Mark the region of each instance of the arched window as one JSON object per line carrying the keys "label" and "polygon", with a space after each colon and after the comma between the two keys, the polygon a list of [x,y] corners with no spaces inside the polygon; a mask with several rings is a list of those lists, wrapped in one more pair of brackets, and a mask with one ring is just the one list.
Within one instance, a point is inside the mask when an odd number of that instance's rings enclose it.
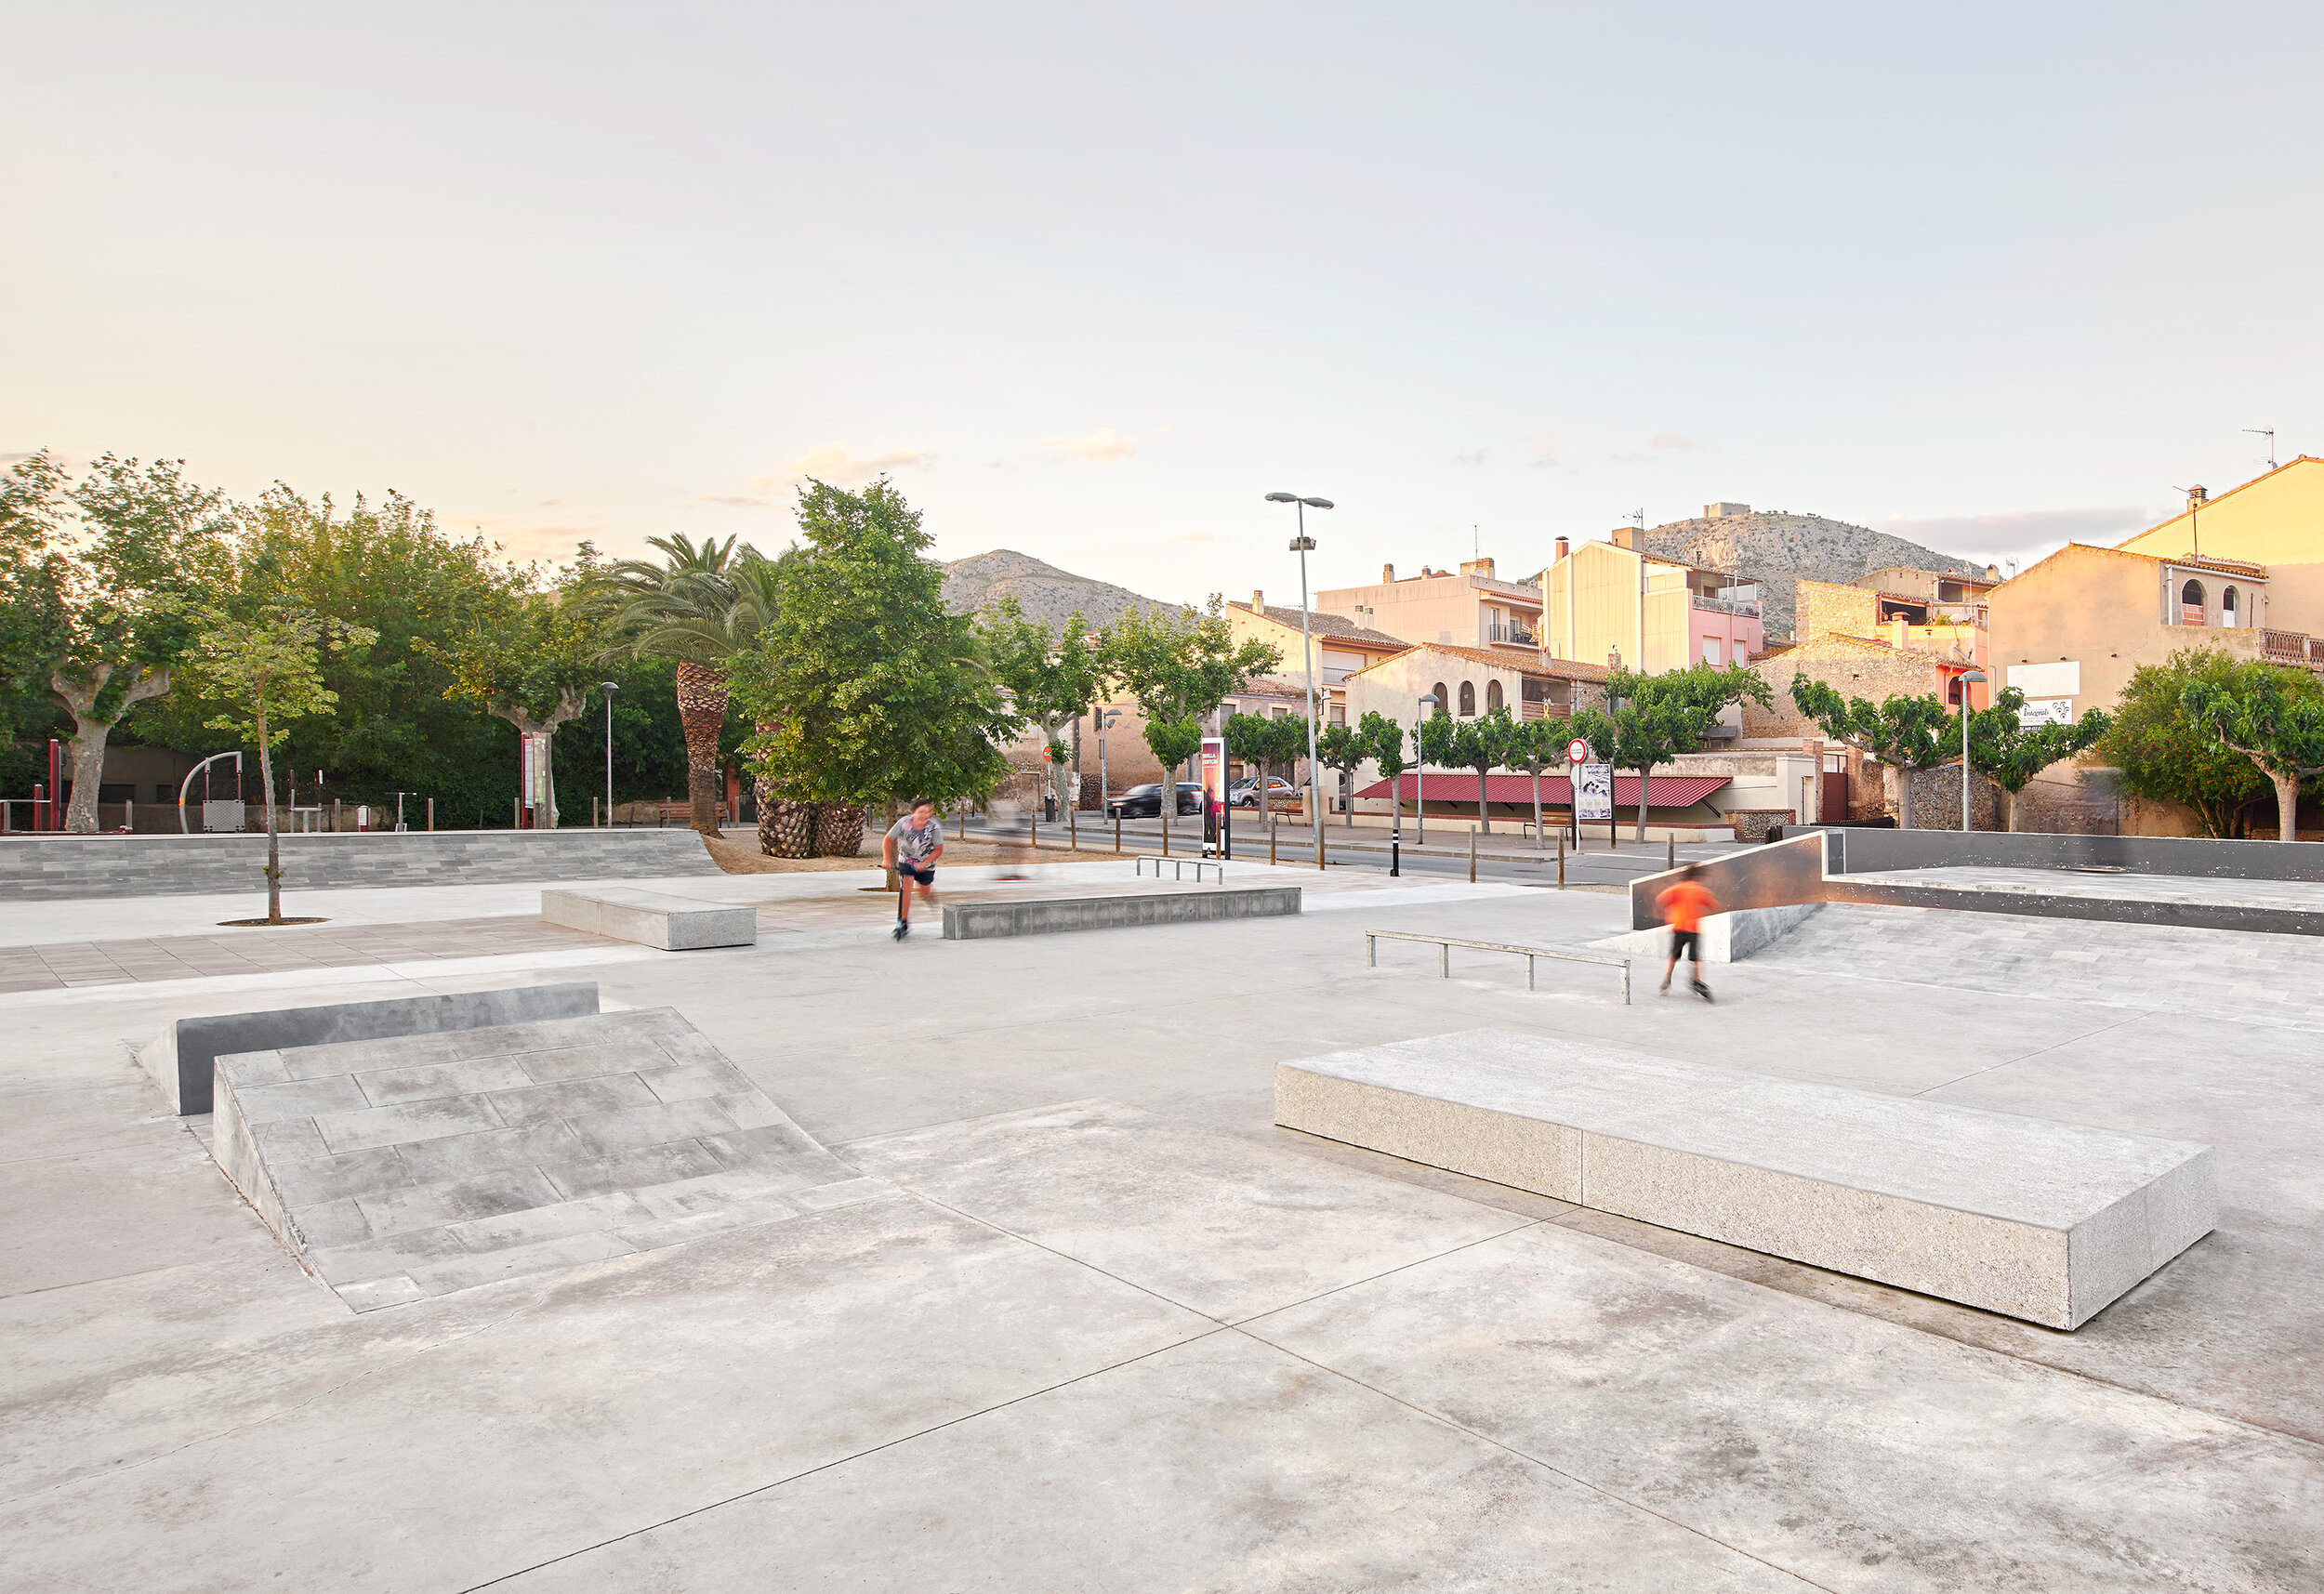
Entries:
{"label": "arched window", "polygon": [[2184,585],[2181,594],[2182,612],[2181,624],[2193,626],[2206,625],[2206,593],[2201,582],[2190,579]]}
{"label": "arched window", "polygon": [[1501,709],[1504,705],[1504,694],[1501,683],[1497,680],[1488,683],[1486,690],[1486,711],[1490,713]]}
{"label": "arched window", "polygon": [[1962,701],[1963,684],[1962,678],[1957,675],[1948,677],[1947,702],[1957,708]]}
{"label": "arched window", "polygon": [[1459,712],[1461,717],[1473,717],[1476,712],[1476,701],[1473,682],[1464,681],[1459,689]]}
{"label": "arched window", "polygon": [[1432,690],[1435,701],[1433,718],[1442,718],[1451,713],[1451,704],[1446,683],[1440,681],[1434,684]]}
{"label": "arched window", "polygon": [[2222,626],[2230,627],[2237,626],[2241,623],[2238,614],[2238,595],[2236,588],[2230,586],[2224,589],[2221,601]]}

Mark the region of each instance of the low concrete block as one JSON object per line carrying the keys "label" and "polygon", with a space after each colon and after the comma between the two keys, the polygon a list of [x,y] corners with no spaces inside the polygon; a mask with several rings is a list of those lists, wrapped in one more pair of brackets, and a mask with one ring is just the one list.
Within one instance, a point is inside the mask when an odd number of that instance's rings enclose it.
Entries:
{"label": "low concrete block", "polygon": [[198,1115],[212,1113],[214,1061],[220,1055],[459,1031],[592,1014],[599,1010],[598,988],[593,981],[175,1020],[137,1055],[178,1115]]}
{"label": "low concrete block", "polygon": [[1196,891],[949,903],[944,907],[944,939],[953,940],[983,939],[1095,929],[1299,915],[1301,910],[1301,888],[1275,886]]}
{"label": "low concrete block", "polygon": [[714,902],[640,889],[621,887],[574,890],[545,890],[542,894],[542,916],[550,922],[668,951],[693,950],[756,944],[757,916],[755,907]]}
{"label": "low concrete block", "polygon": [[[1764,908],[1752,908],[1709,916],[1703,921],[1699,942],[1702,962],[1727,963],[1743,960],[1776,942],[1825,905],[1821,902]],[[1628,931],[1588,943],[1593,948],[1635,956],[1667,956],[1670,933],[1665,927]]]}
{"label": "low concrete block", "polygon": [[1278,1064],[1275,1120],[1285,1126],[1596,1208],[2063,1329],[2078,1327],[2212,1229],[2218,1210],[2210,1146],[1627,1054],[1532,1035],[1480,1030]]}

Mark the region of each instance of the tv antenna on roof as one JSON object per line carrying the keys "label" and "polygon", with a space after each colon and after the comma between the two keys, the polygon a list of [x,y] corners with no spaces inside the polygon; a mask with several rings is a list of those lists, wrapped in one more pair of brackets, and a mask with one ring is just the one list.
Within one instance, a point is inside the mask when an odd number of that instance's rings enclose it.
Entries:
{"label": "tv antenna on roof", "polygon": [[2278,468],[2274,441],[2275,433],[2274,428],[2240,428],[2246,433],[2264,436],[2267,441],[2267,456],[2266,463],[2271,470]]}
{"label": "tv antenna on roof", "polygon": [[1630,512],[1625,518],[1630,519],[1642,533],[1645,528],[1645,511],[1642,507]]}

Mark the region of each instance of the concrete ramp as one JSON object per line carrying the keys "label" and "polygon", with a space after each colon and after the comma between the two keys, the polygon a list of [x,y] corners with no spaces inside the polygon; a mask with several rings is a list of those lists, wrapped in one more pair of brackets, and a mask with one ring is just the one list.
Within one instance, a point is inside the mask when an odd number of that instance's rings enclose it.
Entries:
{"label": "concrete ramp", "polygon": [[393,1306],[512,1277],[590,1262],[870,1198],[891,1187],[861,1176],[813,1140],[674,1010],[662,1008],[223,1056],[217,1060],[213,1153],[232,1182],[302,1262],[358,1311]]}

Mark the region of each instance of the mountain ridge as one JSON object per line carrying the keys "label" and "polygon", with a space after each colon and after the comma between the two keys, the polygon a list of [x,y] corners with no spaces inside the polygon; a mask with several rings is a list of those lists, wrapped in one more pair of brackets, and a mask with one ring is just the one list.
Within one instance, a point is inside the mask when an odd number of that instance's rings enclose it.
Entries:
{"label": "mountain ridge", "polygon": [[1896,566],[1984,577],[1986,567],[1865,526],[1816,515],[1773,510],[1717,518],[1697,517],[1656,526],[1646,533],[1646,550],[1760,582],[1763,625],[1769,640],[1792,635],[1797,585],[1799,579],[1847,584],[1876,569]]}

